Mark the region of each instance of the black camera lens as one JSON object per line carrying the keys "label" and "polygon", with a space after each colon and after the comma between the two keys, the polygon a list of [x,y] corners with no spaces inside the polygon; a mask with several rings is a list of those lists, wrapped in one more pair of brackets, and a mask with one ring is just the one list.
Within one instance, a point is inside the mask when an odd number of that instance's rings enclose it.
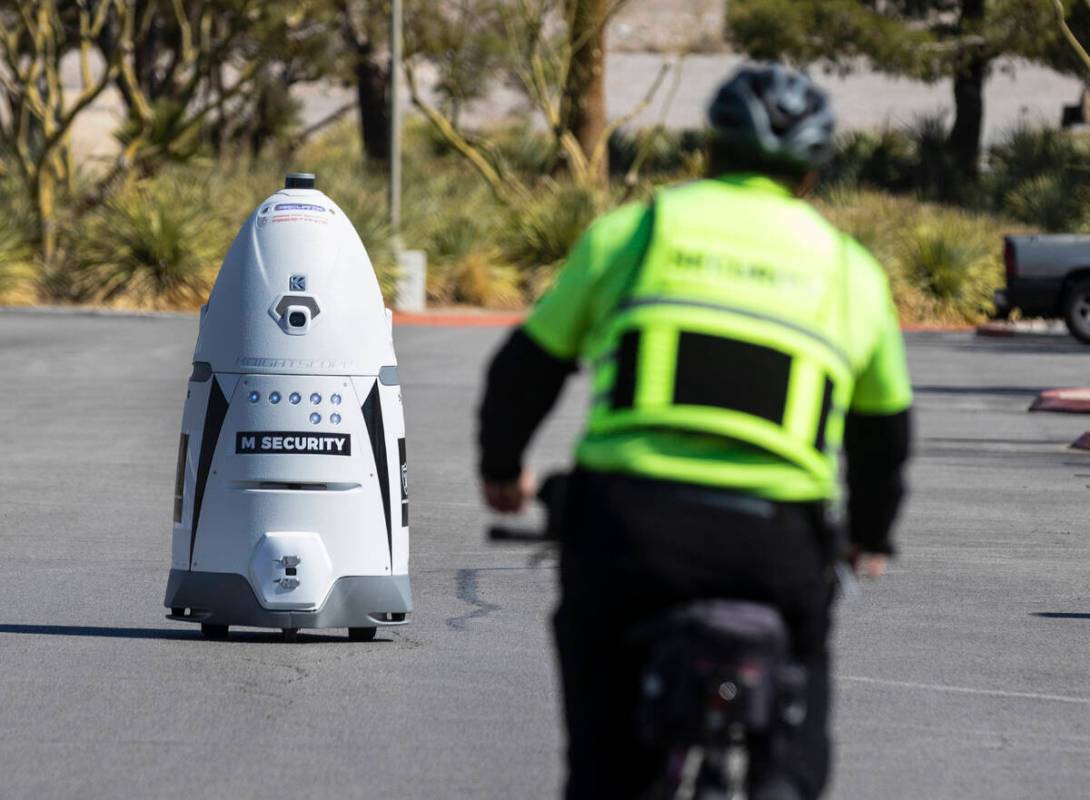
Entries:
{"label": "black camera lens", "polygon": [[302,312],[296,311],[289,313],[288,322],[291,327],[298,328],[306,327],[306,315]]}

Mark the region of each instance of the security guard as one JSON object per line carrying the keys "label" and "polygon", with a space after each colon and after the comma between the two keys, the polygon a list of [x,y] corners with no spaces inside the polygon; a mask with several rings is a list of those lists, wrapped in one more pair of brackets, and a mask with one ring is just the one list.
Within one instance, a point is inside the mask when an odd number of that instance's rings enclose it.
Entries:
{"label": "security guard", "polygon": [[886,276],[866,250],[800,201],[833,151],[834,118],[826,96],[803,75],[777,65],[749,65],[724,84],[710,106],[709,179],[659,191],[650,204],[622,207],[599,220],[574,248],[555,285],[493,359],[480,415],[481,474],[486,502],[497,511],[518,512],[531,496],[533,482],[521,462],[527,443],[580,360],[592,370],[593,401],[586,432],[579,444],[562,523],[561,601],[555,619],[569,738],[569,798],[639,797],[661,773],[661,762],[641,751],[631,720],[641,666],[629,643],[632,627],[674,605],[702,597],[748,599],[777,606],[789,627],[795,656],[809,669],[808,716],[793,752],[791,781],[804,798],[820,796],[828,776],[828,641],[832,564],[842,550],[824,512],[838,490],[838,450],[846,451],[850,556],[858,572],[878,578],[893,551],[890,530],[903,494],[902,471],[908,456],[911,394],[901,335]]}

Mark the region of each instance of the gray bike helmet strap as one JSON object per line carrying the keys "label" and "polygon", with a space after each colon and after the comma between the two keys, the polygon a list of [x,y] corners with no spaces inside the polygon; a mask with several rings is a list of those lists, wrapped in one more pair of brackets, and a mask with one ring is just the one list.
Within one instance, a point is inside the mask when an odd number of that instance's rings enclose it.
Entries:
{"label": "gray bike helmet strap", "polygon": [[709,122],[715,135],[725,142],[755,150],[771,159],[811,169],[821,167],[832,158],[835,129],[835,118],[826,95],[806,75],[778,64],[742,66],[719,91],[708,110]]}

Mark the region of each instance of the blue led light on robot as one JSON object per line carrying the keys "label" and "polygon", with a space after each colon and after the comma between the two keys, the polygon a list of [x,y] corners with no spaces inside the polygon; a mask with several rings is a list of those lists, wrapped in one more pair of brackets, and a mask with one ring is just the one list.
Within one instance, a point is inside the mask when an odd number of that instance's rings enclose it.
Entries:
{"label": "blue led light on robot", "polygon": [[289,397],[289,402],[294,405],[300,404],[301,400],[301,396],[298,392],[293,392]]}
{"label": "blue led light on robot", "polygon": [[317,405],[321,403],[322,399],[321,395],[318,393],[312,393],[309,399],[312,404]]}
{"label": "blue led light on robot", "polygon": [[313,424],[319,424],[322,418],[320,413],[315,412],[310,415],[310,422]]}
{"label": "blue led light on robot", "polygon": [[340,405],[342,401],[342,398],[340,394],[334,394],[330,396],[330,400],[331,404],[336,405]]}
{"label": "blue led light on robot", "polygon": [[269,402],[273,404],[278,404],[281,400],[281,393],[274,391],[269,396]]}
{"label": "blue led light on robot", "polygon": [[249,401],[252,403],[257,403],[260,399],[260,393],[256,391],[251,391],[249,395]]}
{"label": "blue led light on robot", "polygon": [[341,421],[341,415],[337,413],[333,413],[330,417],[331,424],[339,424]]}

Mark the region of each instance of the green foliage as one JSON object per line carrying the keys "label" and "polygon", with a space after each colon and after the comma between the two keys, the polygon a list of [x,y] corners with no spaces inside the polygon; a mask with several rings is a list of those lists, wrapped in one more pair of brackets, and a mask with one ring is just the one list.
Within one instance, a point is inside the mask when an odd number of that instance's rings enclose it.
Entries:
{"label": "green foliage", "polygon": [[447,113],[457,122],[461,112],[468,104],[485,97],[504,66],[507,49],[502,15],[514,13],[496,0],[440,4],[411,0],[407,14],[406,45],[411,54],[426,57],[437,69],[435,90],[442,100]]}
{"label": "green foliage", "polygon": [[998,243],[972,219],[958,215],[943,215],[905,232],[900,247],[898,265],[904,278],[921,290],[940,307],[945,306],[968,320],[977,319],[993,311],[992,293],[1001,283],[1002,273],[997,255]]}
{"label": "green foliage", "polygon": [[123,303],[155,308],[195,308],[203,302],[231,237],[200,187],[167,180],[134,184],[88,217],[68,245],[71,256],[67,278],[71,300],[109,304]]}
{"label": "green foliage", "polygon": [[12,204],[12,199],[20,197],[17,191],[9,193],[6,187],[0,187],[5,199],[0,208],[0,303],[11,303],[20,304],[33,302],[38,296],[34,255],[34,249],[32,245],[34,223],[30,212],[18,204]]}
{"label": "green foliage", "polygon": [[826,181],[831,185],[845,187],[866,187],[901,193],[912,192],[928,199],[950,201],[958,199],[968,186],[953,168],[950,155],[946,147],[947,127],[944,115],[920,117],[910,128],[887,128],[876,131],[853,131],[840,138],[838,151],[826,174]]}
{"label": "green foliage", "polygon": [[[921,71],[915,67],[915,54],[932,39],[926,29],[905,24],[904,8],[889,14],[878,13],[867,3],[856,0],[729,0],[726,35],[732,45],[759,60],[785,60],[804,65],[819,61],[832,62],[847,70],[856,59],[867,58],[880,68],[900,72]],[[905,3],[890,3],[895,7]]]}
{"label": "green foliage", "polygon": [[1071,134],[1054,128],[1021,125],[1013,129],[989,151],[989,164],[993,173],[1002,181],[997,187],[1000,192],[1011,189],[1025,181],[1052,170],[1090,169],[1090,156]]}
{"label": "green foliage", "polygon": [[1076,230],[1090,221],[1090,142],[1072,133],[1055,129],[1023,126],[1013,129],[988,151],[986,171],[976,183],[959,180],[944,144],[946,128],[942,117],[922,118],[909,129],[886,129],[876,132],[854,132],[844,136],[824,181],[831,191],[865,188],[912,195],[979,211],[986,211],[1019,220],[1044,231],[1059,232]]}
{"label": "green foliage", "polygon": [[609,163],[611,172],[616,175],[626,175],[641,157],[640,172],[651,175],[668,175],[690,172],[694,160],[702,154],[707,144],[706,132],[699,130],[674,131],[657,128],[632,132],[625,130],[616,130],[609,140]]}
{"label": "green foliage", "polygon": [[865,131],[854,131],[841,138],[838,150],[826,173],[825,179],[829,184],[838,186],[878,188],[895,192],[911,191],[917,187],[919,158],[915,143],[907,131],[887,127],[875,132]]}
{"label": "green foliage", "polygon": [[487,133],[487,143],[479,142],[492,150],[507,167],[524,176],[538,176],[549,173],[554,165],[555,157],[550,139],[541,131],[535,128],[530,118],[513,120],[509,123],[495,127]]}
{"label": "green foliage", "polygon": [[[1086,77],[1086,65],[1064,39],[1057,20],[1047,34],[1038,38],[1035,52],[1024,52],[1025,56],[1039,60],[1056,70],[1081,77]],[[1090,43],[1090,5],[1083,0],[1062,0],[1068,24],[1075,35],[1084,45]],[[1050,6],[1054,5],[1051,1],[1039,5]]]}
{"label": "green foliage", "polygon": [[548,183],[534,201],[525,207],[516,209],[510,215],[510,220],[504,235],[504,251],[511,262],[530,267],[551,267],[562,261],[599,212],[598,199],[585,189],[571,184]]}
{"label": "green foliage", "polygon": [[1074,190],[1058,172],[1050,172],[1022,182],[1004,198],[1004,205],[1013,217],[1052,232],[1069,232],[1082,225],[1085,217],[1087,195],[1086,190]]}
{"label": "green foliage", "polygon": [[[354,126],[344,122],[301,150],[288,166],[264,160],[242,165],[194,163],[166,167],[159,175],[123,187],[102,206],[65,225],[63,270],[36,278],[51,299],[144,307],[194,308],[202,302],[232,236],[256,205],[280,186],[285,168],[317,172],[321,189],[336,201],[358,230],[370,254],[384,291],[390,294],[396,274],[391,233],[387,221],[385,176],[364,164]],[[537,296],[594,217],[623,198],[646,200],[657,186],[690,178],[687,135],[667,136],[669,146],[647,158],[644,181],[624,191],[618,180],[609,193],[599,194],[534,173],[535,132],[516,125],[496,133],[497,146],[528,151],[522,167],[535,189],[528,200],[511,205],[501,202],[460,159],[436,156],[422,126],[412,125],[406,139],[403,244],[429,253],[428,293],[433,304],[467,304],[497,308],[520,308]],[[834,223],[858,237],[888,269],[896,299],[906,321],[958,323],[979,318],[987,309],[991,292],[1003,282],[1000,258],[1002,236],[1019,230],[1004,220],[919,202],[920,158],[932,133],[921,123],[912,129],[846,137],[835,184],[818,202]],[[1064,153],[1080,153],[1082,145],[1044,133],[1018,133],[996,147],[994,186],[1020,186],[1023,178]],[[8,208],[0,218],[0,273],[22,255],[18,214]],[[856,186],[897,184],[901,195],[857,190]],[[1080,162],[1064,157],[1063,170]],[[34,281],[25,283],[33,300]],[[1026,189],[1026,197],[1044,196]]]}
{"label": "green foliage", "polygon": [[1004,235],[1021,232],[1018,226],[1000,219],[882,193],[837,190],[820,199],[819,207],[832,223],[857,238],[888,271],[894,296],[903,322],[961,324],[980,321],[992,311],[992,294],[1003,285],[1002,240]]}
{"label": "green foliage", "polygon": [[[866,63],[879,70],[932,81],[961,71],[971,50],[987,61],[1008,54],[1044,61],[1065,57],[1066,42],[1062,42],[1051,1],[1031,2],[1024,0],[992,0],[982,4],[979,16],[970,12],[969,4],[954,0],[816,0],[728,0],[726,36],[733,45],[753,57],[770,60],[786,60],[802,65],[823,62],[848,72]],[[968,35],[974,40],[971,49],[964,40]],[[1064,0],[1069,7],[1079,0]]]}
{"label": "green foliage", "polygon": [[989,151],[988,165],[990,169],[984,184],[992,206],[1018,219],[1047,231],[1070,231],[1084,223],[1090,196],[1090,144],[1068,132],[1042,127],[1020,126],[1012,131]]}
{"label": "green foliage", "polygon": [[759,59],[787,61],[802,66],[821,64],[844,73],[866,68],[932,82],[952,77],[957,115],[947,137],[938,144],[952,156],[932,178],[939,195],[945,198],[973,192],[974,187],[957,185],[959,180],[969,182],[977,177],[980,157],[984,86],[994,61],[1004,57],[1018,57],[1049,63],[1070,58],[1070,47],[1061,34],[1051,0],[881,0],[729,0],[726,35],[737,49]]}

